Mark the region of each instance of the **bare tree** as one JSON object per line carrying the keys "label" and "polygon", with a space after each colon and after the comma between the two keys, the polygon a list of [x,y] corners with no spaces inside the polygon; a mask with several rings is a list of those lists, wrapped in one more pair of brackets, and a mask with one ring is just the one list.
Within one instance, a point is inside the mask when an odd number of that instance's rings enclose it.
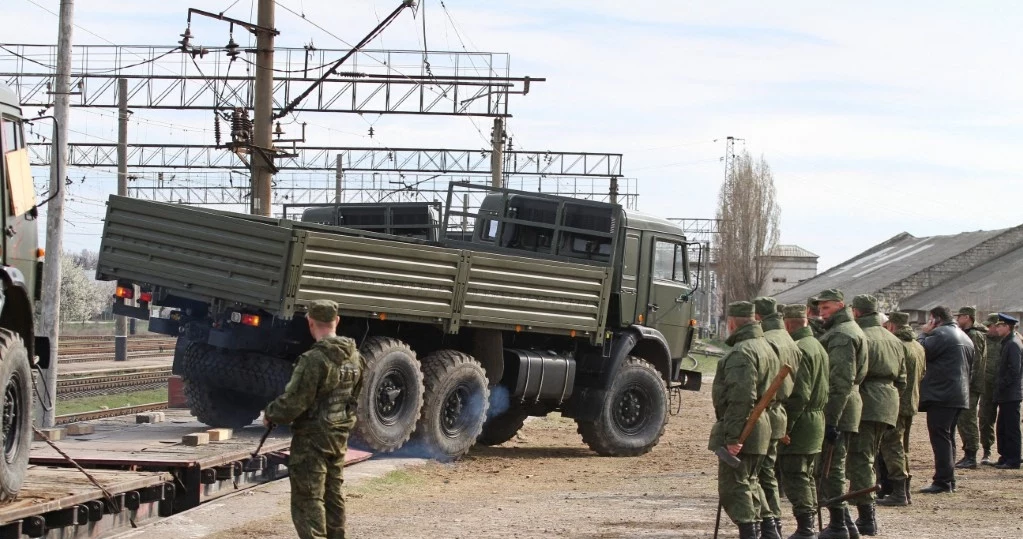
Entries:
{"label": "bare tree", "polygon": [[716,260],[717,273],[720,277],[724,302],[748,300],[756,296],[763,287],[771,269],[771,259],[769,255],[776,245],[780,234],[779,227],[780,209],[777,203],[772,171],[763,156],[756,163],[747,151],[735,156],[733,169],[720,191],[717,218],[720,219]]}

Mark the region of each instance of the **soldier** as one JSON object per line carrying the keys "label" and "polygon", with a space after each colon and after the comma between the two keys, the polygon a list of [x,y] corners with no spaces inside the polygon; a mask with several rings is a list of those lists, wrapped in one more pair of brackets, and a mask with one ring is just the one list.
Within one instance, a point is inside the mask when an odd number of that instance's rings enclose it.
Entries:
{"label": "soldier", "polygon": [[807,309],[805,305],[787,305],[784,309],[784,324],[791,337],[795,341],[800,352],[799,368],[794,379],[794,388],[785,403],[787,417],[786,436],[778,450],[785,493],[792,505],[793,514],[797,521],[797,531],[788,539],[817,539],[814,521],[818,503],[816,488],[817,475],[815,462],[819,455],[824,438],[824,409],[828,399],[828,359],[827,352],[814,336],[808,324]]}
{"label": "soldier", "polygon": [[956,468],[965,469],[977,469],[977,463],[976,459],[980,437],[978,423],[978,403],[985,384],[986,358],[986,337],[987,331],[985,327],[976,323],[976,307],[963,307],[957,312],[956,321],[958,325],[970,338],[974,345],[975,350],[974,359],[970,369],[969,400],[969,408],[961,413],[957,421],[957,429],[963,443],[964,457],[956,464]]}
{"label": "soldier", "polygon": [[779,489],[776,474],[776,466],[778,451],[778,441],[785,436],[787,423],[785,403],[792,391],[794,377],[799,367],[801,352],[786,330],[782,317],[778,312],[778,305],[775,299],[768,297],[759,297],[754,300],[756,319],[760,321],[765,338],[783,365],[788,365],[793,374],[785,378],[783,384],[776,394],[768,411],[772,427],[771,441],[766,455],[758,472],[759,496],[761,515],[761,538],[766,539],[781,539],[781,511]]}
{"label": "soldier", "polygon": [[[829,391],[828,402],[825,408],[825,452],[832,452],[829,469],[822,470],[821,493],[828,500],[845,494],[846,458],[849,438],[855,435],[859,428],[863,403],[859,389],[867,373],[867,345],[864,333],[854,321],[851,310],[846,306],[842,290],[828,289],[817,296],[819,312],[825,321],[824,327],[827,332],[819,339],[829,356]],[[830,521],[828,527],[820,532],[820,539],[846,539],[852,536],[859,537],[856,525],[852,520],[845,502],[829,506]]]}
{"label": "soldier", "polygon": [[739,527],[740,539],[759,539],[760,513],[757,473],[771,440],[771,423],[767,414],[761,415],[749,436],[740,445],[739,438],[749,417],[750,412],[766,391],[780,369],[780,362],[763,335],[763,330],[754,318],[754,305],[748,302],[736,302],[728,306],[728,330],[730,335],[726,342],[732,348],[718,363],[712,389],[712,397],[716,419],[710,434],[709,447],[712,451],[724,447],[742,462],[735,468],[719,461],[718,474],[719,502],[731,520]]}
{"label": "soldier", "polygon": [[995,467],[999,469],[1021,469],[1021,447],[1020,412],[1023,399],[1023,342],[1015,331],[1019,321],[1011,316],[1000,313],[998,322],[993,328],[998,336],[1002,338],[1000,363],[994,400],[997,404],[997,440],[1000,457]]}
{"label": "soldier", "polygon": [[[868,355],[867,373],[859,389],[863,404],[860,424],[857,434],[851,437],[848,446],[847,473],[852,491],[864,489],[875,485],[874,460],[880,449],[881,437],[884,431],[896,425],[899,411],[899,389],[906,387],[906,373],[903,348],[899,339],[881,327],[881,316],[877,311],[877,299],[871,295],[857,295],[853,301],[852,309],[857,323],[865,336]],[[874,536],[879,532],[874,502],[874,493],[851,500],[857,505],[858,515],[855,524],[860,534]]]}
{"label": "soldier", "polygon": [[995,442],[995,427],[997,411],[997,405],[993,400],[996,387],[996,378],[1000,363],[1001,349],[1001,343],[1002,339],[991,332],[990,328],[1000,320],[997,313],[988,314],[985,324],[989,329],[985,337],[986,341],[985,345],[986,349],[984,386],[981,395],[978,408],[980,441],[983,449],[983,457],[980,464],[995,466],[996,462],[991,460],[991,450]]}
{"label": "soldier", "polygon": [[818,309],[818,297],[811,296],[807,301],[807,313],[808,323],[813,333],[814,337],[818,339],[825,333],[824,326],[824,322],[820,316]]}
{"label": "soldier", "polygon": [[283,394],[266,407],[263,423],[290,424],[293,435],[290,451],[289,474],[292,492],[291,509],[293,523],[300,538],[322,538],[343,539],[345,535],[345,505],[341,487],[343,480],[343,466],[349,433],[355,422],[356,400],[361,387],[364,364],[352,339],[334,335],[339,321],[337,303],[317,299],[309,305],[307,317],[310,332],[316,343],[298,358],[293,374]]}
{"label": "soldier", "polygon": [[909,490],[909,442],[912,423],[919,404],[919,386],[926,367],[924,348],[916,341],[916,335],[908,323],[909,317],[907,313],[897,312],[891,314],[888,323],[884,326],[899,339],[903,348],[906,377],[906,386],[900,390],[900,398],[898,420],[894,429],[886,430],[882,437],[880,452],[887,467],[888,479],[892,486],[892,493],[876,503],[885,506],[906,506],[909,502],[907,494]]}

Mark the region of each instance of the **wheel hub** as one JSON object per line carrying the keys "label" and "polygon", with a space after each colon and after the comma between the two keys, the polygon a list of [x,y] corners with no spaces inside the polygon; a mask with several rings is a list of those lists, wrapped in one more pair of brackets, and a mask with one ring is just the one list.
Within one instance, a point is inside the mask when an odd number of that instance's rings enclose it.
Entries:
{"label": "wheel hub", "polygon": [[646,421],[646,414],[649,402],[649,398],[643,390],[637,387],[630,387],[621,392],[615,401],[612,413],[615,424],[623,431],[628,434],[634,434],[642,429]]}
{"label": "wheel hub", "polygon": [[446,435],[453,438],[459,436],[464,430],[467,423],[466,410],[469,400],[470,392],[468,387],[462,384],[450,391],[444,401],[441,417],[441,425],[442,429]]}
{"label": "wheel hub", "polygon": [[383,423],[389,425],[395,424],[403,408],[404,398],[407,391],[407,383],[404,376],[400,371],[392,369],[386,372],[382,378],[377,390],[376,407],[377,414]]}
{"label": "wheel hub", "polygon": [[16,459],[18,450],[18,442],[20,435],[19,417],[24,411],[20,409],[21,398],[20,377],[18,373],[14,373],[5,388],[2,414],[2,424],[0,428],[3,438],[4,457],[7,463],[11,463]]}

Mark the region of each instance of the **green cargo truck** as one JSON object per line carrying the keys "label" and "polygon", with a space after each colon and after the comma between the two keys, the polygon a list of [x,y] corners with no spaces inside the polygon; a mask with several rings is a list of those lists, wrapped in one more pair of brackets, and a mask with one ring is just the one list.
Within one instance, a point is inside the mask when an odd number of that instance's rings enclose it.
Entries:
{"label": "green cargo truck", "polygon": [[[283,390],[295,358],[312,344],[303,319],[306,305],[314,299],[334,299],[341,308],[341,333],[355,338],[368,365],[353,441],[374,451],[394,451],[413,439],[414,446],[440,459],[459,458],[475,443],[499,444],[512,438],[527,418],[556,411],[575,419],[584,441],[601,455],[639,455],[656,445],[667,421],[670,388],[699,390],[700,374],[681,368],[696,330],[690,300],[698,283],[690,283],[690,245],[674,223],[625,211],[618,205],[533,193],[452,184],[442,221],[433,206],[347,205],[305,211],[305,221],[276,219],[115,197],[110,198],[97,271],[99,280],[117,280],[114,313],[149,319],[149,330],[179,337],[172,370],[183,377],[190,410],[202,421],[213,426],[241,426],[253,422],[267,402]],[[454,189],[486,189],[477,213],[451,211]]]}
{"label": "green cargo truck", "polygon": [[0,196],[2,203],[0,210],[0,256],[2,263],[0,274],[0,390],[2,394],[2,443],[0,463],[0,502],[15,498],[25,478],[32,438],[32,367],[48,368],[50,350],[49,339],[36,336],[34,324],[34,303],[40,300],[43,257],[43,251],[39,249],[36,220],[38,215],[19,102],[15,93],[5,85],[0,84]]}

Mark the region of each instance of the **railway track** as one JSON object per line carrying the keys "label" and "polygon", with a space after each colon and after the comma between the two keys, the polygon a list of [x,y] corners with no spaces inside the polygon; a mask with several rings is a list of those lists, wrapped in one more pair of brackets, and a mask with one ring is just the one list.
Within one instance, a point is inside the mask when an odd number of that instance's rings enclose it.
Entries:
{"label": "railway track", "polygon": [[[113,337],[74,339],[67,341],[62,337],[58,353],[59,361],[66,363],[77,363],[95,361],[105,361],[113,359],[115,348]],[[127,355],[129,359],[138,359],[173,355],[176,342],[173,338],[157,337],[147,337],[143,338],[131,337],[128,341]]]}
{"label": "railway track", "polygon": [[64,425],[74,423],[142,413],[166,409],[169,406],[167,401],[132,406],[122,407],[71,414],[59,415],[54,418],[57,425]]}
{"label": "railway track", "polygon": [[58,399],[77,398],[105,394],[133,392],[166,387],[168,378],[171,374],[171,366],[159,366],[157,367],[141,368],[118,372],[67,375],[59,377],[57,383],[57,393]]}

